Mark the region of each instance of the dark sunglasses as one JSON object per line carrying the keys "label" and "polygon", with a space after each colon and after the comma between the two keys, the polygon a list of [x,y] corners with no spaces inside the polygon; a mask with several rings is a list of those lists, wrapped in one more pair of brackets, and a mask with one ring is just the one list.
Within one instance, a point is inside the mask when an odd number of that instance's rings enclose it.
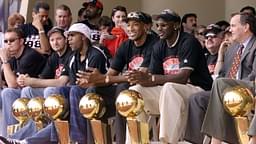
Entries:
{"label": "dark sunglasses", "polygon": [[6,39],[5,38],[4,43],[8,43],[8,42],[12,43],[18,39],[21,39],[19,38],[13,38],[9,39]]}

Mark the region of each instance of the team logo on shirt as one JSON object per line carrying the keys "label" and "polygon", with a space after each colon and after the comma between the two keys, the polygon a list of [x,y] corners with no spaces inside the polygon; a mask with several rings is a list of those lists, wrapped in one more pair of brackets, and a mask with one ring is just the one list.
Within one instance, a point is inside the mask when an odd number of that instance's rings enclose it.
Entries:
{"label": "team logo on shirt", "polygon": [[179,63],[180,65],[179,60],[178,58],[172,58],[174,57],[170,58],[169,58],[165,60],[163,64],[164,74],[168,75],[169,74],[177,74],[179,71]]}
{"label": "team logo on shirt", "polygon": [[128,65],[129,65],[128,68],[130,70],[134,70],[138,69],[141,65],[143,61],[144,60],[142,56],[138,56],[134,57]]}
{"label": "team logo on shirt", "polygon": [[26,36],[25,44],[30,47],[33,48],[40,48],[41,44],[40,46],[40,39],[39,35],[31,35],[27,37]]}
{"label": "team logo on shirt", "polygon": [[61,64],[56,68],[55,73],[55,79],[56,79],[60,77],[63,70],[64,70],[64,66],[65,65]]}

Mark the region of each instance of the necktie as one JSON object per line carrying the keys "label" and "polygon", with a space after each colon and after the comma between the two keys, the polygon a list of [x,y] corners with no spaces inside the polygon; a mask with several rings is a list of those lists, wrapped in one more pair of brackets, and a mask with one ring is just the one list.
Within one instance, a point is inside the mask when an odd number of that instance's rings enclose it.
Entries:
{"label": "necktie", "polygon": [[235,56],[234,57],[231,68],[229,72],[229,78],[236,79],[236,74],[237,74],[241,59],[242,52],[244,47],[245,46],[241,45],[240,46]]}

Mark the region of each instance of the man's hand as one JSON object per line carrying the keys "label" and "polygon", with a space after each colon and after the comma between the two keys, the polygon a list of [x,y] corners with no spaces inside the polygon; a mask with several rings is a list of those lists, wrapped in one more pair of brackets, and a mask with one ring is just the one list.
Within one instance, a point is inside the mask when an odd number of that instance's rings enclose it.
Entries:
{"label": "man's hand", "polygon": [[40,15],[39,14],[35,14],[33,18],[33,20],[32,25],[36,27],[38,31],[40,31],[44,30],[43,27],[43,25],[41,21],[42,21],[42,19]]}
{"label": "man's hand", "polygon": [[1,48],[0,51],[0,56],[1,60],[3,63],[8,61],[10,58],[10,56],[7,48]]}
{"label": "man's hand", "polygon": [[17,79],[17,82],[20,87],[24,87],[29,85],[28,82],[29,77],[30,78],[28,74],[20,74]]}
{"label": "man's hand", "polygon": [[150,83],[152,83],[152,76],[151,74],[147,72],[143,72],[138,70],[134,70],[130,71],[127,71],[125,74],[126,77],[131,84],[142,84],[140,85],[145,86],[149,84]]}
{"label": "man's hand", "polygon": [[77,75],[76,84],[82,87],[85,87],[94,86],[100,83],[105,80],[105,75],[101,74],[98,69],[94,68],[89,68],[85,71],[77,71],[79,72],[75,75]]}

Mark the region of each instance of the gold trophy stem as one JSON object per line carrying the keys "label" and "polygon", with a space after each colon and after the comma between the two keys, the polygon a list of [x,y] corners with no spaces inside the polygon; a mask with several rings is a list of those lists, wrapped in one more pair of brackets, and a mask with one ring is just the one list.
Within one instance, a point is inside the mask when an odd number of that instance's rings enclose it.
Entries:
{"label": "gold trophy stem", "polygon": [[235,117],[235,123],[236,129],[238,136],[240,144],[248,144],[249,142],[249,136],[247,135],[249,124],[247,117]]}
{"label": "gold trophy stem", "polygon": [[59,120],[55,120],[57,121],[54,121],[55,126],[57,131],[60,143],[61,144],[69,144],[70,142],[69,132],[69,128],[68,121]]}
{"label": "gold trophy stem", "polygon": [[127,122],[132,144],[148,144],[149,142],[149,131],[148,124],[143,122],[140,122],[135,119],[129,118],[127,118]]}
{"label": "gold trophy stem", "polygon": [[107,124],[104,123],[99,120],[93,119],[94,120],[90,120],[90,121],[92,128],[93,135],[95,143],[96,144],[111,144],[111,136],[106,135],[110,133],[106,132],[109,130]]}

